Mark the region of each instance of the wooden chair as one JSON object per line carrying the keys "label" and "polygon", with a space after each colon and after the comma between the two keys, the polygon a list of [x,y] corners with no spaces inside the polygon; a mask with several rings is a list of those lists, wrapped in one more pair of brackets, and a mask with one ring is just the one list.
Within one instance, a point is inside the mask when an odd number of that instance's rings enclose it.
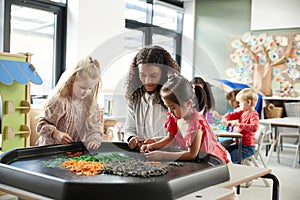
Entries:
{"label": "wooden chair", "polygon": [[40,109],[30,109],[29,114],[30,130],[30,137],[29,137],[30,139],[29,146],[34,146],[38,145],[36,143],[37,139],[38,141],[39,135],[36,131],[36,127],[39,120],[40,119],[36,117],[43,111]]}
{"label": "wooden chair", "polygon": [[[259,129],[257,130],[255,134],[255,138],[256,144],[255,151],[254,155],[253,155],[242,160],[242,164],[244,165],[251,166],[259,167],[257,160],[260,158],[262,164],[264,168],[268,168],[268,167],[263,156],[262,148],[263,144],[264,136],[265,138],[266,132],[265,127],[261,125],[259,125]],[[266,187],[268,187],[270,186],[268,182],[264,179],[262,179]],[[248,182],[246,183],[246,187],[248,187],[252,184],[249,182]]]}

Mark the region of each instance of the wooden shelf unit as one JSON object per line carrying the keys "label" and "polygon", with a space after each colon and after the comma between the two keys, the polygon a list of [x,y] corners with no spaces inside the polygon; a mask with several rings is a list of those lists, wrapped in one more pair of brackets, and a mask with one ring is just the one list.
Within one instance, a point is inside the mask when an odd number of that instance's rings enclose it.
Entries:
{"label": "wooden shelf unit", "polygon": [[[261,118],[264,119],[265,119],[264,108],[270,103],[274,104],[275,106],[279,106],[284,108],[284,103],[287,102],[300,102],[300,97],[283,97],[275,96],[269,97],[263,96],[262,99],[262,109]],[[285,111],[284,109],[283,116],[281,117],[285,117],[287,116]]]}

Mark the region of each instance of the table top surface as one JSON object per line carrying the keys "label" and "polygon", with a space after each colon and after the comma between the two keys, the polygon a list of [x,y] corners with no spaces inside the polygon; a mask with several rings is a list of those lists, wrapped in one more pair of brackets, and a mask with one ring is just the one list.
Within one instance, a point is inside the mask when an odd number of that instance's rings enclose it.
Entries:
{"label": "table top surface", "polygon": [[261,119],[259,122],[263,124],[278,125],[282,126],[299,127],[300,127],[300,118],[292,117],[287,117],[283,118],[273,118],[265,119]]}
{"label": "table top surface", "polygon": [[252,180],[263,176],[268,174],[272,173],[272,169],[268,168],[253,167],[251,166],[242,165],[230,163],[227,164],[229,170],[230,178],[230,180],[219,184],[220,185],[221,185],[225,188],[230,188]]}
{"label": "table top surface", "polygon": [[230,132],[223,130],[215,130],[214,132],[217,137],[235,137],[237,138],[242,137],[242,134],[237,132]]}

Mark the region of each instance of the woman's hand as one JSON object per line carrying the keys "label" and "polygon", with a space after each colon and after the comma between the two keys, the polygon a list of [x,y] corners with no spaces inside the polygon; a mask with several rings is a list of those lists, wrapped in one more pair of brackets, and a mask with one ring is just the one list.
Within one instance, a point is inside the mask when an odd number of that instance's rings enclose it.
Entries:
{"label": "woman's hand", "polygon": [[140,139],[137,137],[132,137],[128,143],[129,148],[131,149],[140,148],[144,142],[144,139]]}
{"label": "woman's hand", "polygon": [[60,143],[63,144],[67,144],[73,142],[73,140],[67,133],[56,130],[57,131],[54,131],[52,136]]}

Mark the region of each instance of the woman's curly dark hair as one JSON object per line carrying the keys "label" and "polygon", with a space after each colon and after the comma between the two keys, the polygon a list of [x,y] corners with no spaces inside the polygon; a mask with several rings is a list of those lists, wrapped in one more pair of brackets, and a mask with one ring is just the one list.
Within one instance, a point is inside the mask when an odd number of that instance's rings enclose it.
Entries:
{"label": "woman's curly dark hair", "polygon": [[158,87],[156,93],[155,91],[156,96],[154,99],[154,103],[159,103],[165,108],[166,108],[162,101],[159,93],[162,86],[168,79],[168,76],[175,73],[179,73],[179,67],[178,63],[174,60],[168,51],[163,48],[159,46],[146,46],[139,51],[133,59],[131,63],[128,76],[126,82],[126,93],[125,97],[130,106],[134,106],[137,102],[144,94],[146,92],[141,81],[139,77],[139,71],[138,64],[149,64],[157,66],[161,68],[162,72],[162,76]]}

